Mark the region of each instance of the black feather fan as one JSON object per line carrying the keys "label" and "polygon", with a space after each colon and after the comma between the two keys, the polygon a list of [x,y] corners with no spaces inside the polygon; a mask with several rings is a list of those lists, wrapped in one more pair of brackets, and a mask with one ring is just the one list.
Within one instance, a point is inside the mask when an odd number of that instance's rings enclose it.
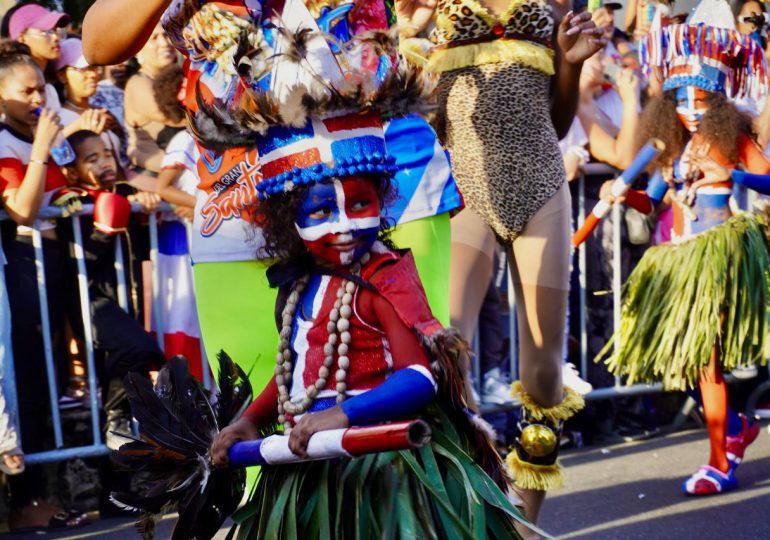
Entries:
{"label": "black feather fan", "polygon": [[133,439],[112,454],[112,460],[119,468],[143,474],[143,494],[127,493],[111,493],[111,500],[120,507],[142,512],[136,528],[145,540],[153,538],[157,519],[166,511],[177,510],[179,515],[171,540],[208,540],[214,536],[224,521],[240,503],[245,487],[245,470],[213,469],[208,454],[209,447],[221,428],[229,424],[251,400],[252,390],[246,374],[222,351],[218,354],[219,370],[217,399],[212,405],[203,386],[190,374],[187,360],[180,356],[175,357],[161,370],[154,389],[148,378],[130,372],[124,380],[133,415],[139,424],[139,438]]}

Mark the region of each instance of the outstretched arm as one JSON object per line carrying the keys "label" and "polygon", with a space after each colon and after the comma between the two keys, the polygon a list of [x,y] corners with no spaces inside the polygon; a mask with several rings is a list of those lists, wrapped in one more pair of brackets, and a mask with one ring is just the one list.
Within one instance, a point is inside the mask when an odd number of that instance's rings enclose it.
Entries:
{"label": "outstretched arm", "polygon": [[396,0],[395,5],[401,38],[408,38],[416,36],[428,26],[436,8],[437,4],[437,0]]}
{"label": "outstretched arm", "polygon": [[136,2],[121,0],[97,0],[88,11],[83,22],[83,29],[82,33],[84,54],[89,63],[93,65],[107,65],[116,64],[127,60],[133,56],[143,47],[171,0],[143,0]]}

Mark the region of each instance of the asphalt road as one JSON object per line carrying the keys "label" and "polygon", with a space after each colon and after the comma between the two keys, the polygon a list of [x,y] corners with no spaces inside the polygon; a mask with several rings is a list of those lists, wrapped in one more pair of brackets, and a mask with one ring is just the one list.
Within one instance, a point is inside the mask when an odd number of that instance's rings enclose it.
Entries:
{"label": "asphalt road", "polygon": [[704,430],[684,432],[642,442],[605,448],[594,447],[570,453],[564,457],[563,462],[567,469],[567,487],[551,496],[544,507],[541,524],[544,529],[562,539],[583,540],[689,539],[698,540],[770,540],[770,436],[765,426],[756,441],[747,451],[744,462],[738,470],[739,489],[722,495],[696,498],[682,495],[680,483],[708,459],[708,441]]}
{"label": "asphalt road", "polygon": [[[708,457],[708,443],[705,430],[683,432],[641,442],[605,447],[593,447],[575,450],[565,454],[562,461],[567,470],[567,487],[552,494],[544,506],[541,525],[548,532],[561,539],[584,540],[653,540],[664,539],[687,540],[770,540],[770,435],[765,427],[759,437],[747,452],[746,460],[738,472],[740,489],[723,495],[703,498],[684,497],[680,490],[681,481],[695,470]],[[130,540],[138,538],[130,521],[125,519],[109,519],[98,521],[75,532],[45,535],[45,538],[64,540],[98,539],[102,540]],[[158,526],[156,538],[160,540],[168,539],[174,522],[174,516],[167,516]],[[42,538],[38,536],[9,535],[8,539]],[[224,526],[215,539],[222,540],[228,530]]]}

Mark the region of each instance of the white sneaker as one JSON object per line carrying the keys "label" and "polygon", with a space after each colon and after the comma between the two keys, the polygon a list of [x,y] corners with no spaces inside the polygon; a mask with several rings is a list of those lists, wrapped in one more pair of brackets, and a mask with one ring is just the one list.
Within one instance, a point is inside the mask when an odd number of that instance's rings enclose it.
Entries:
{"label": "white sneaker", "polygon": [[481,402],[501,405],[513,402],[510,385],[505,382],[502,378],[499,368],[495,368],[484,374],[484,382],[482,386],[482,391]]}
{"label": "white sneaker", "polygon": [[562,383],[582,395],[586,395],[593,390],[592,384],[582,379],[576,367],[571,363],[566,363],[562,365]]}

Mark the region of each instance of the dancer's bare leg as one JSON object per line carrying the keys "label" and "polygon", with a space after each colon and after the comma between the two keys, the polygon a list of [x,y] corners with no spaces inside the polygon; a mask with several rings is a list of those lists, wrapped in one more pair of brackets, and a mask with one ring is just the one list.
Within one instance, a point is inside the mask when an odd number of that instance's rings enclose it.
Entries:
{"label": "dancer's bare leg", "polygon": [[[449,300],[451,325],[459,330],[463,338],[470,343],[474,337],[482,304],[492,277],[494,251],[496,247],[496,241],[492,232],[479,216],[468,209],[466,209],[452,219],[452,244]],[[478,406],[475,402],[471,389],[471,380],[469,376],[465,378],[466,392],[466,399],[471,409],[478,413]],[[469,374],[470,365],[459,366],[463,374]]]}
{"label": "dancer's bare leg", "polygon": [[[512,273],[516,298],[519,338],[519,378],[524,391],[540,408],[551,408],[561,403],[564,397],[561,374],[568,293],[570,244],[569,235],[570,229],[569,216],[570,206],[568,189],[564,187],[535,215],[525,229],[508,250],[510,269]],[[518,488],[518,492],[524,503],[524,514],[532,523],[537,523],[546,491]]]}

